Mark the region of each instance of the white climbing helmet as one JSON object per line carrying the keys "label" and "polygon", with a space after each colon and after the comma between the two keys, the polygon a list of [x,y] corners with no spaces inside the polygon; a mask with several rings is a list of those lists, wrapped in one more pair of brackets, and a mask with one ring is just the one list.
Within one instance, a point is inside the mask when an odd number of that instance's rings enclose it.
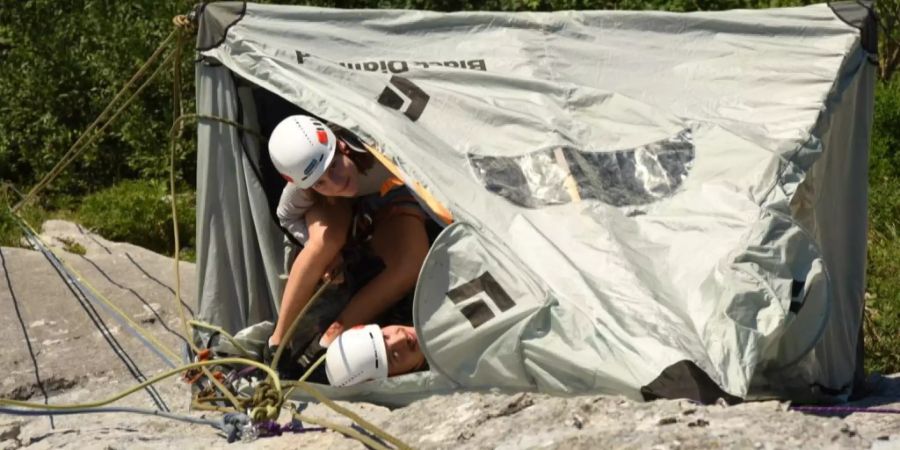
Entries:
{"label": "white climbing helmet", "polygon": [[367,325],[365,326],[357,326],[345,331],[334,341],[329,345],[326,355],[326,373],[329,383],[333,386],[344,387],[371,380],[380,380],[388,377],[388,363],[386,347],[381,329],[378,325]]}
{"label": "white climbing helmet", "polygon": [[310,188],[328,168],[335,154],[336,138],[332,130],[320,121],[311,117],[303,115],[293,115],[282,120],[274,129],[269,140],[269,153],[274,166],[285,179],[304,189]]}

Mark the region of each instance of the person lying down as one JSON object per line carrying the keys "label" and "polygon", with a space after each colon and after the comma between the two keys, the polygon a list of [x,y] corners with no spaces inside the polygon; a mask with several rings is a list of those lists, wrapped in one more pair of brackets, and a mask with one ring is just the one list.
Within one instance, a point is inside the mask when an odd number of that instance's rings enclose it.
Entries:
{"label": "person lying down", "polygon": [[[288,348],[282,354],[275,369],[283,380],[296,380],[307,374],[310,368],[321,358],[326,358],[307,377],[306,381],[340,387],[345,387],[369,381],[375,381],[423,370],[427,370],[428,366],[415,329],[411,324],[411,298],[403,301],[380,319],[381,324],[358,325],[342,332],[326,346],[323,333],[346,301],[350,288],[346,286],[332,286],[327,289],[320,300],[313,304],[301,320]],[[240,349],[218,334],[212,335],[206,345],[216,357],[249,357],[270,365],[275,354],[266,342],[276,325],[270,321],[265,321],[243,329],[233,336]],[[261,371],[257,376],[265,376]]]}
{"label": "person lying down", "polygon": [[384,327],[373,324],[364,326],[358,326],[344,332],[327,347],[325,366],[327,380],[331,385],[340,387],[353,385],[364,381],[384,379],[388,377],[420,370],[425,367],[425,360],[414,328],[409,326],[395,325]]}
{"label": "person lying down", "polygon": [[[310,307],[301,319],[293,336],[278,363],[277,369],[282,379],[300,379],[320,357],[325,356],[325,362],[308,375],[308,381],[336,386],[349,386],[371,380],[377,380],[426,369],[427,365],[412,319],[413,292],[409,293],[369,324],[355,326],[341,332],[335,332],[334,322],[350,301],[355,293],[382,269],[380,262],[373,254],[350,256],[339,279],[332,283]],[[276,347],[264,346],[260,353],[264,362],[271,363]],[[256,334],[264,336],[271,334],[274,324],[267,322],[267,328]]]}

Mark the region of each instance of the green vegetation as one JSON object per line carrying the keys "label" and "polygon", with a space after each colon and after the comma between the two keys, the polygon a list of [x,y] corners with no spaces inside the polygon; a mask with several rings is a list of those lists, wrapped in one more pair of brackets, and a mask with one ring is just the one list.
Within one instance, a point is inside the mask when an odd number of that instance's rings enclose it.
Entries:
{"label": "green vegetation", "polygon": [[[189,11],[192,1],[111,1],[0,0],[0,152],[0,179],[21,192],[27,191],[48,173],[118,91],[172,29],[172,16]],[[103,136],[44,190],[34,203],[23,209],[27,217],[38,211],[78,210],[85,196],[110,188],[123,180],[138,179],[167,180],[169,171],[168,130],[172,121],[172,69],[167,67],[118,119]],[[176,177],[181,185],[193,185],[196,155],[191,132],[177,146]],[[125,232],[121,217],[132,215],[132,208],[152,209],[116,202],[122,210],[108,211],[118,219],[109,219],[114,225],[104,224],[103,230],[116,229],[120,236],[134,236],[138,231]],[[0,217],[0,245],[18,245],[19,237],[5,207]],[[193,109],[193,84],[187,79],[181,92],[186,112]],[[170,255],[174,246],[171,241],[160,241],[148,246]],[[193,54],[189,50],[181,62],[186,74],[193,74]],[[183,245],[192,246],[193,232],[182,235]],[[8,192],[5,197],[14,204],[20,198]],[[155,233],[154,238],[171,239],[170,234]],[[91,215],[91,223],[102,220]],[[28,220],[36,227],[41,223]]]}
{"label": "green vegetation", "polygon": [[[86,226],[110,240],[129,242],[160,253],[169,253],[173,250],[169,245],[174,241],[172,221],[171,200],[168,185],[161,181],[125,180],[111,187],[89,195],[84,200],[77,212],[77,218]],[[194,196],[192,192],[177,195],[178,221],[179,236],[193,236],[195,232],[195,213]]]}
{"label": "green vegetation", "polygon": [[[17,220],[10,212],[7,206],[13,203],[18,197],[9,192],[7,185],[6,189],[0,187],[0,246],[30,248],[25,239],[21,228]],[[39,207],[25,209],[21,215],[29,224],[39,224],[50,218],[54,218],[67,219],[71,218],[71,214],[68,210],[62,209],[56,210],[51,213]]]}
{"label": "green vegetation", "polygon": [[[136,0],[125,2],[86,0],[0,0],[0,171],[0,179],[13,187],[0,189],[0,204],[7,205],[19,200],[13,190],[24,191],[35,185],[54,165],[171,30],[171,17],[188,12],[195,0]],[[128,241],[170,255],[173,249],[170,198],[168,190],[168,129],[173,120],[172,69],[167,69],[110,128],[107,133],[45,190],[35,203],[24,209],[25,217],[35,226],[48,217],[70,217],[114,240]],[[869,253],[867,291],[866,332],[869,370],[900,372],[900,304],[900,83],[893,75],[900,62],[898,19],[900,0],[880,0],[878,4],[885,26],[881,30],[880,73],[871,156]],[[633,9],[683,11],[794,6],[813,3],[805,0],[299,0],[279,2],[350,8],[412,8],[445,11],[468,10],[542,11],[565,9]],[[175,178],[179,186],[195,186],[195,148],[192,127],[186,127],[176,146]],[[178,197],[180,238],[189,258],[192,253],[194,230],[193,192],[182,188]],[[181,61],[184,78],[181,93],[184,111],[193,111],[193,54],[188,50]],[[21,245],[21,232],[5,207],[0,210],[0,246]]]}
{"label": "green vegetation", "polygon": [[70,238],[61,238],[57,237],[56,240],[63,244],[63,249],[68,252],[79,255],[86,255],[86,250],[84,246]]}
{"label": "green vegetation", "polygon": [[868,369],[886,372],[897,372],[900,368],[900,293],[900,76],[879,84],[876,96],[872,146],[870,154],[869,201],[869,225],[868,248],[866,328]]}
{"label": "green vegetation", "polygon": [[16,223],[14,218],[7,209],[0,210],[0,246],[14,247],[21,246],[22,233]]}

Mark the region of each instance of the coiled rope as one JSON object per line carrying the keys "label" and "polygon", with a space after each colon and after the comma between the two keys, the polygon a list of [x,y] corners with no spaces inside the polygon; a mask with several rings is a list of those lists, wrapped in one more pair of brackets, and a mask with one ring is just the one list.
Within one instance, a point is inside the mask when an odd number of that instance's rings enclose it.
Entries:
{"label": "coiled rope", "polygon": [[[172,18],[176,29],[170,33],[100,114],[72,145],[54,167],[11,208],[11,213],[33,232],[33,228],[19,214],[19,210],[33,200],[76,159],[101,137],[108,128],[160,73],[170,61],[173,65],[173,107],[177,115],[169,132],[170,170],[170,185],[174,233],[175,303],[181,317],[185,332],[183,336],[196,354],[199,350],[191,339],[180,293],[179,251],[180,243],[178,232],[175,181],[176,137],[181,135],[184,123],[189,120],[210,120],[225,124],[261,137],[259,132],[225,118],[195,114],[184,114],[180,95],[181,87],[181,57],[187,34],[195,29],[192,17],[185,15]],[[7,405],[47,412],[90,412],[179,373],[199,368],[236,409],[248,408],[254,421],[276,420],[286,399],[280,379],[273,369],[283,351],[280,347],[271,367],[246,358],[225,358],[191,363],[174,368],[104,400],[86,403],[66,405],[46,405],[0,398],[0,405]],[[263,370],[268,378],[258,386],[250,398],[238,399],[209,372],[208,366],[213,365],[248,365]],[[322,362],[321,357],[292,388],[298,387],[330,408],[355,422],[368,432],[402,449],[409,449],[409,446],[351,411],[336,404],[303,380]],[[356,430],[323,420],[293,413],[294,418],[324,426],[353,438],[373,448],[383,449],[387,447]],[[155,339],[89,284],[84,283],[112,310],[125,319],[129,325],[158,351],[172,357],[174,353]],[[121,105],[115,106],[163,54],[174,39],[176,43],[174,50],[168,53],[159,65]],[[312,304],[327,284],[306,305]],[[292,328],[300,321],[300,313]],[[110,410],[97,410],[94,412],[106,412]]]}

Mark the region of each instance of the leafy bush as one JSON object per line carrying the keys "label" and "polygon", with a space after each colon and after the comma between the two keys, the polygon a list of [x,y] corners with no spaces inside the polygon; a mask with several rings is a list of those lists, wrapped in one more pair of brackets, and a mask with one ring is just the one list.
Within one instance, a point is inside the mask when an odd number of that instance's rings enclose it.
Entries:
{"label": "leafy bush", "polygon": [[868,241],[866,331],[867,369],[888,373],[900,371],[900,354],[896,353],[900,345],[900,336],[897,332],[900,327],[900,78],[895,77],[892,81],[879,83],[876,94],[872,145],[870,154],[869,201],[869,230]]}
{"label": "leafy bush", "polygon": [[865,331],[867,359],[866,364],[867,370],[885,373],[894,373],[900,371],[900,354],[897,350],[900,346],[900,336],[897,332],[900,327],[900,262],[897,257],[900,253],[900,238],[895,230],[891,235],[884,235],[874,230],[869,235],[867,303],[865,314]]}
{"label": "leafy bush", "polygon": [[0,211],[0,246],[7,247],[13,247],[20,246],[22,234],[9,211],[4,205]]}
{"label": "leafy bush", "polygon": [[[0,188],[0,246],[9,247],[29,247],[27,243],[24,239],[24,234],[17,220],[13,215],[10,209],[15,202],[21,198],[9,191],[7,185]],[[24,219],[31,226],[37,228],[52,215],[46,209],[40,206],[31,205],[24,208],[19,211],[18,215]],[[58,209],[53,212],[53,216],[62,219],[66,219],[71,217],[71,213],[66,209]]]}
{"label": "leafy bush", "polygon": [[[191,3],[182,0],[117,2],[36,0],[0,0],[0,165],[0,178],[24,187],[31,186],[53,166],[172,29],[171,17],[190,10]],[[166,134],[172,119],[172,69],[167,67],[157,79],[95,144],[50,186],[50,194],[61,193],[79,196],[110,185],[124,178],[167,176]],[[180,176],[192,184],[193,160],[189,158],[178,170]],[[187,51],[183,62],[189,74],[192,69],[192,52]],[[182,88],[183,98],[192,99],[192,86],[188,83]]]}
{"label": "leafy bush", "polygon": [[[167,183],[155,180],[126,180],[108,188],[87,196],[77,212],[77,219],[90,229],[111,240],[129,242],[163,254],[172,254],[174,249],[174,239],[171,209],[171,197]],[[195,202],[193,192],[177,194],[177,200],[179,235],[182,247],[192,247],[195,233]]]}

